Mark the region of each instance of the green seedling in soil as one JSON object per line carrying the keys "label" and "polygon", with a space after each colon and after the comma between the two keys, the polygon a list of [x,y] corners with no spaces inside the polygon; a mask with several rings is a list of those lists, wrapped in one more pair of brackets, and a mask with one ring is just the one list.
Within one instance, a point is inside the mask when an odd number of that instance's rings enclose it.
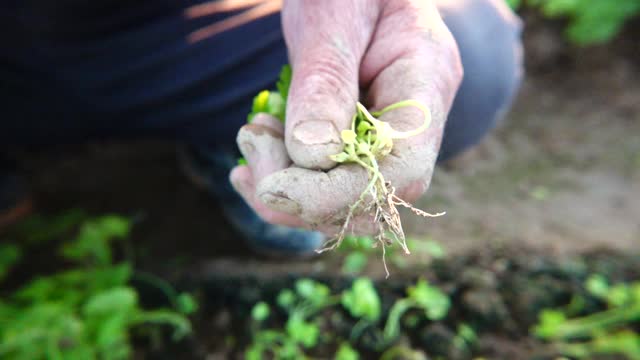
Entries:
{"label": "green seedling in soil", "polygon": [[[385,270],[389,275],[385,260],[386,246],[397,243],[406,254],[410,254],[397,206],[406,207],[419,216],[428,217],[440,216],[445,213],[431,214],[416,208],[396,195],[394,185],[386,182],[378,163],[392,152],[394,140],[405,139],[421,134],[427,130],[431,121],[431,111],[421,102],[410,99],[392,104],[378,111],[369,112],[363,104],[358,102],[351,123],[351,128],[341,132],[341,138],[344,146],[342,152],[329,157],[338,164],[355,163],[367,170],[369,182],[359,197],[349,208],[342,226],[336,235],[328,240],[319,253],[334,249],[340,245],[347,234],[351,220],[357,214],[371,214],[377,226],[376,240],[382,247]],[[256,114],[263,112],[275,116],[284,122],[286,118],[286,105],[292,74],[290,66],[285,66],[281,72],[277,86],[278,92],[263,91],[255,97],[252,110],[248,118],[250,122]],[[416,107],[424,113],[424,122],[414,130],[404,132],[394,130],[389,123],[377,119],[385,114],[404,107]],[[241,159],[238,163],[245,164],[246,160]]]}
{"label": "green seedling in soil", "polygon": [[358,318],[364,321],[372,323],[379,320],[381,313],[381,302],[378,294],[370,279],[366,278],[358,278],[353,283],[351,288],[343,292],[341,302],[344,308],[347,309],[354,318]]}
{"label": "green seedling in soil", "polygon": [[[253,342],[245,353],[246,359],[262,359],[265,353],[270,353],[277,359],[306,359],[303,349],[313,348],[318,345],[320,338],[320,328],[318,319],[313,318],[317,313],[340,302],[340,296],[331,295],[329,288],[325,285],[310,279],[301,279],[295,282],[294,289],[284,289],[278,295],[276,301],[279,307],[287,313],[288,317],[284,329],[263,329],[255,330]],[[270,311],[267,303],[259,302],[252,308],[252,317],[256,323],[261,323],[269,317]]]}
{"label": "green seedling in soil", "polygon": [[[129,263],[114,263],[110,247],[114,240],[125,237],[129,233],[130,223],[124,218],[113,216],[106,216],[94,219],[74,218],[82,222],[78,234],[73,240],[63,242],[59,252],[68,268],[55,274],[38,276],[17,290],[7,290],[0,305],[0,359],[126,359],[132,356],[131,339],[133,332],[145,332],[152,337],[159,338],[161,327],[172,326],[174,339],[182,338],[191,331],[190,323],[185,314],[195,309],[195,302],[188,294],[180,294],[174,301],[181,306],[177,310],[167,309],[144,310],[139,304],[137,291],[128,284],[134,273]],[[43,246],[47,240],[39,227],[28,226],[19,228],[36,230],[23,235],[27,239],[36,239],[33,246]],[[46,225],[57,235],[64,235],[73,228],[68,221],[70,217],[63,217],[63,224]],[[15,251],[10,251],[4,264],[16,265]],[[25,261],[29,260],[29,251],[21,250]]]}
{"label": "green seedling in soil", "polygon": [[360,358],[359,353],[354,349],[347,343],[346,342],[341,344],[337,351],[335,355],[335,360],[359,360]]}
{"label": "green seedling in soil", "polygon": [[[372,237],[366,236],[346,236],[340,248],[341,252],[346,253],[341,271],[346,274],[356,274],[361,272],[366,266],[368,262],[368,255],[375,250],[376,241]],[[411,248],[414,254],[418,254],[431,259],[443,259],[446,255],[445,251],[439,243],[430,239],[424,239],[406,238],[407,247]],[[390,248],[386,254],[391,263],[398,268],[406,268],[409,264],[403,253],[396,251],[397,248]]]}
{"label": "green seedling in soil", "polygon": [[[390,359],[410,355],[412,359],[422,359],[424,354],[401,344],[391,344],[398,338],[403,315],[412,309],[421,311],[410,314],[427,320],[436,321],[443,319],[447,315],[450,305],[450,300],[443,292],[422,279],[407,289],[407,297],[398,300],[391,308],[384,329],[377,326],[382,316],[382,301],[371,280],[366,278],[356,278],[349,287],[338,294],[332,294],[327,286],[309,279],[299,279],[292,289],[284,289],[277,296],[276,303],[288,316],[282,328],[262,329],[273,313],[266,302],[259,302],[252,308],[253,328],[254,335],[252,343],[245,353],[246,359],[260,359],[271,356],[276,359],[309,359],[305,352],[316,348],[322,344],[326,345],[334,344],[340,347],[333,358],[342,359],[358,358],[356,353],[349,344],[327,334],[323,337],[322,330],[326,328],[325,310],[330,308],[334,311],[329,318],[341,317],[340,312],[335,311],[341,308],[357,321],[351,330],[350,341],[357,341],[365,329],[372,330],[367,333],[376,339],[378,351],[382,351],[383,358]],[[475,331],[467,325],[461,323],[454,341],[455,346],[470,348],[476,341]]]}
{"label": "green seedling in soil", "polygon": [[[323,319],[318,317],[319,313],[328,308],[340,305],[364,326],[372,324],[379,319],[381,312],[381,306],[380,299],[371,281],[365,278],[357,278],[353,283],[351,287],[340,294],[331,294],[330,289],[325,285],[310,279],[301,279],[296,282],[293,289],[284,289],[277,295],[276,304],[289,315],[283,329],[263,329],[255,330],[253,342],[245,353],[246,359],[261,359],[266,354],[271,354],[277,359],[305,359],[304,349],[313,349],[321,343],[321,323]],[[258,325],[266,320],[270,313],[267,303],[261,302],[253,306],[252,317]],[[335,357],[339,355],[346,359],[352,358],[357,353],[344,342]]]}
{"label": "green seedling in soil", "polygon": [[578,45],[588,45],[605,43],[614,38],[623,27],[624,23],[640,14],[640,0],[627,0],[623,1],[613,0],[506,0],[514,10],[525,4],[532,7],[540,8],[545,16],[552,18],[562,17],[570,19],[565,33],[569,40]]}
{"label": "green seedling in soil", "polygon": [[468,325],[463,323],[464,324],[459,324],[457,329],[457,333],[453,340],[453,344],[456,348],[463,349],[470,349],[474,346],[477,341],[477,335],[474,329]]}
{"label": "green seedling in soil", "polygon": [[362,252],[358,251],[356,252],[352,252],[347,255],[344,259],[342,268],[342,272],[346,274],[357,274],[361,272],[366,266],[368,262],[368,258],[366,254]]}
{"label": "green seedling in soil", "polygon": [[415,286],[410,286],[407,290],[407,297],[399,300],[391,307],[384,330],[384,338],[386,342],[392,341],[399,335],[400,329],[400,321],[403,315],[410,309],[418,309],[423,311],[425,316],[428,320],[435,321],[443,319],[447,315],[450,305],[450,301],[449,297],[436,287],[432,286],[426,280],[420,279]]}
{"label": "green seedling in soil", "polygon": [[563,354],[577,358],[589,358],[596,354],[616,354],[623,355],[632,360],[640,359],[640,334],[633,330],[633,325],[640,321],[640,282],[618,284],[610,286],[607,279],[600,275],[593,275],[586,280],[585,289],[593,296],[606,304],[607,309],[596,313],[579,317],[570,318],[565,311],[548,309],[542,311],[539,317],[539,323],[531,329],[535,335],[543,339],[553,341],[557,349]]}

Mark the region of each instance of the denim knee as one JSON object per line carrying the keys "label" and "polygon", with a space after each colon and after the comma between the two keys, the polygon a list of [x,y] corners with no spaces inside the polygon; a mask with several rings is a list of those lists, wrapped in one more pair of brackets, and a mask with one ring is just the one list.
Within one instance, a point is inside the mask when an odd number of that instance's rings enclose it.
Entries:
{"label": "denim knee", "polygon": [[444,21],[452,33],[458,45],[464,70],[464,78],[455,99],[446,124],[439,160],[445,160],[478,143],[496,124],[502,116],[509,108],[521,82],[523,72],[522,67],[521,21],[505,4],[503,0],[439,0],[439,8]]}

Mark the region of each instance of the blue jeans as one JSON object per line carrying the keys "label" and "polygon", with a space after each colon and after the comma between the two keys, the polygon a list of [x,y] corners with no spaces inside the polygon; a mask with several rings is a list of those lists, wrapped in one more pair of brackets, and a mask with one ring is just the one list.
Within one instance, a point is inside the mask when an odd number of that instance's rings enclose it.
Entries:
{"label": "blue jeans", "polygon": [[[65,13],[21,7],[20,2],[0,6],[0,39],[6,44],[0,50],[0,146],[30,148],[107,139],[165,138],[206,146],[235,147],[235,134],[245,122],[254,95],[261,90],[272,87],[283,64],[287,63],[287,53],[281,29],[279,13],[262,16],[247,23],[195,41],[188,39],[199,30],[207,30],[238,14],[238,10],[222,12],[208,11],[206,0],[172,1],[140,0],[115,9],[91,8],[91,2],[83,5],[83,11]],[[475,144],[493,127],[500,115],[510,104],[521,78],[519,23],[511,13],[500,11],[491,0],[458,0],[458,6],[442,7],[443,17],[459,45],[465,74],[447,123],[440,158],[446,159]]]}

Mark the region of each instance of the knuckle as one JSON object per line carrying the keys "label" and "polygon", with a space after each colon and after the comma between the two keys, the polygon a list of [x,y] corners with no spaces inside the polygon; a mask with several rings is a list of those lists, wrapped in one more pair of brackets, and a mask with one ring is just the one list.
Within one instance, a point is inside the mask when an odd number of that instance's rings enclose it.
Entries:
{"label": "knuckle", "polygon": [[298,72],[300,77],[304,82],[292,92],[292,96],[300,96],[313,102],[313,100],[324,100],[328,97],[338,102],[343,103],[353,102],[355,99],[357,79],[357,75],[353,69],[357,67],[342,56],[337,55],[329,56],[325,54],[309,55],[309,62],[300,66]]}

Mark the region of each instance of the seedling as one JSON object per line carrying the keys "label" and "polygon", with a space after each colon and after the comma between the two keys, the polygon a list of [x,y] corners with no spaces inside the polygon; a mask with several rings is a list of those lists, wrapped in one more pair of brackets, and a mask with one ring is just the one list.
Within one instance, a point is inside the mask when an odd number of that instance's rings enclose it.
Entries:
{"label": "seedling", "polygon": [[450,301],[449,297],[436,287],[432,286],[425,280],[420,279],[415,286],[410,286],[407,290],[407,297],[399,300],[394,304],[390,311],[384,330],[384,340],[391,341],[398,336],[400,328],[400,319],[409,309],[416,308],[424,311],[425,317],[432,321],[442,320],[447,315],[450,305]]}
{"label": "seedling", "polygon": [[341,301],[343,306],[349,311],[351,315],[369,322],[374,322],[379,319],[381,312],[381,304],[380,299],[371,281],[367,278],[359,278],[354,281],[351,288],[343,292]]}
{"label": "seedling", "polygon": [[[366,214],[372,215],[377,226],[376,242],[382,246],[385,271],[389,274],[385,259],[386,246],[397,243],[406,254],[410,254],[397,206],[406,207],[419,216],[428,217],[442,216],[444,213],[431,214],[416,208],[396,195],[396,190],[392,184],[386,181],[378,163],[393,151],[394,140],[406,139],[420,134],[427,130],[431,121],[431,113],[424,104],[416,100],[409,99],[392,104],[378,111],[371,112],[358,101],[351,123],[351,128],[341,132],[341,139],[344,146],[342,152],[329,157],[338,164],[354,163],[363,167],[368,173],[369,182],[358,198],[349,208],[341,228],[334,237],[328,239],[323,248],[318,250],[319,253],[334,249],[340,245],[347,234],[351,221],[355,215]],[[285,66],[281,72],[277,86],[278,92],[263,91],[254,98],[252,111],[247,118],[250,122],[257,113],[263,112],[279,118],[283,123],[286,119],[286,104],[292,73],[290,66]],[[385,114],[404,107],[416,107],[424,113],[424,119],[420,126],[410,131],[396,131],[388,123],[377,119]],[[245,164],[246,160],[240,159],[239,164]]]}
{"label": "seedling", "polygon": [[[415,100],[405,100],[386,107],[379,111],[370,113],[360,102],[356,103],[356,113],[352,119],[351,129],[341,131],[341,138],[344,145],[343,152],[330,156],[336,163],[355,163],[368,170],[369,182],[357,200],[350,206],[340,231],[326,243],[324,248],[320,249],[319,253],[337,248],[344,239],[353,216],[362,213],[373,215],[378,228],[375,238],[382,247],[384,261],[385,247],[397,242],[406,254],[410,254],[397,206],[406,207],[419,216],[428,217],[440,216],[444,213],[431,214],[418,209],[394,194],[396,190],[390,183],[385,181],[384,177],[380,170],[379,161],[392,152],[394,140],[410,138],[424,132],[428,127],[431,121],[430,112],[423,104]],[[404,107],[416,107],[424,113],[424,120],[420,127],[413,130],[404,132],[396,131],[386,122],[376,119],[388,112]],[[388,276],[388,270],[385,263],[385,270]]]}
{"label": "seedling", "polygon": [[[272,353],[276,359],[306,359],[303,349],[316,347],[320,339],[320,329],[317,319],[312,317],[325,308],[338,304],[340,300],[339,296],[331,295],[329,288],[323,284],[306,278],[296,281],[293,289],[284,289],[278,295],[276,301],[279,307],[286,311],[288,316],[284,329],[267,329],[257,330],[252,344],[245,353],[245,357],[250,360],[255,359],[262,359],[265,353]],[[261,323],[268,318],[271,312],[267,303],[259,302],[252,308],[252,317],[256,323]]]}
{"label": "seedling", "polygon": [[[174,340],[183,337],[191,331],[191,325],[186,315],[195,311],[196,303],[188,294],[178,294],[171,288],[170,292],[175,309],[146,310],[139,304],[137,291],[129,284],[134,272],[129,262],[114,263],[111,248],[113,240],[128,236],[131,221],[117,216],[107,216],[91,219],[66,215],[50,221],[39,217],[20,226],[16,236],[34,246],[40,246],[45,242],[66,234],[80,224],[80,231],[74,239],[62,243],[59,253],[70,268],[54,274],[38,276],[17,290],[8,292],[0,302],[0,359],[126,359],[132,356],[131,334],[136,330],[145,331],[151,335],[159,335],[159,326],[169,325],[173,330]],[[16,245],[3,245],[0,249],[0,280],[23,256],[25,262],[30,260],[29,252]],[[42,229],[52,230],[47,235]]]}
{"label": "seedling", "polygon": [[[262,359],[266,353],[273,354],[276,359],[305,359],[304,349],[313,349],[322,341],[321,326],[323,319],[319,314],[323,310],[340,305],[362,324],[367,325],[374,323],[379,319],[381,312],[381,304],[380,299],[371,281],[365,278],[357,278],[353,283],[351,287],[340,294],[331,294],[329,287],[319,282],[309,279],[299,279],[294,285],[293,289],[284,289],[277,295],[276,304],[287,313],[288,317],[283,329],[259,329],[255,332],[253,342],[245,353],[247,359]],[[255,325],[260,325],[269,317],[270,311],[269,306],[263,302],[259,302],[252,308],[252,316]],[[358,354],[346,343],[342,343],[339,350],[334,356],[338,359],[358,359]]]}
{"label": "seedling", "polygon": [[593,275],[586,280],[585,287],[589,293],[607,304],[607,309],[596,313],[580,317],[570,318],[565,311],[548,309],[542,311],[539,317],[539,322],[532,330],[535,335],[541,338],[554,341],[555,346],[563,354],[577,358],[590,358],[595,354],[622,354],[631,359],[636,360],[640,359],[640,335],[633,330],[633,324],[640,320],[640,282],[624,284],[609,285],[607,279],[601,275]]}

